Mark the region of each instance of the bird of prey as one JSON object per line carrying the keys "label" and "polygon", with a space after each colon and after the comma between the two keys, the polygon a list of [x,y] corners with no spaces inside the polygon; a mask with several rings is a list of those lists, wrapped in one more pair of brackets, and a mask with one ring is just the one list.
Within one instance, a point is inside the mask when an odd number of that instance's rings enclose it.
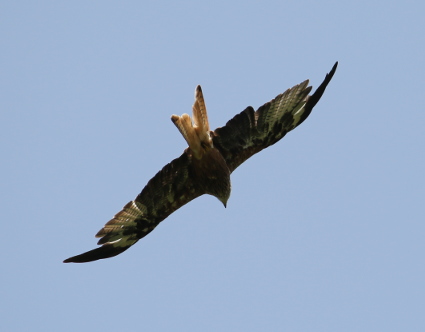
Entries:
{"label": "bird of prey", "polygon": [[138,196],[126,205],[96,234],[100,247],[76,256],[66,259],[65,263],[71,262],[80,263],[98,260],[115,256],[123,252],[153,230],[162,221],[175,211],[192,200],[204,194],[214,195],[226,206],[231,190],[230,174],[243,162],[256,153],[274,144],[305,120],[321,97],[337,68],[337,62],[314,93],[309,95],[312,88],[307,80],[287,90],[255,111],[251,106],[235,116],[224,126],[211,131],[209,125],[206,108],[201,87],[197,86],[195,92],[195,101],[192,108],[193,114],[192,120],[187,113],[180,116],[172,115],[171,119],[188,144],[182,155],[163,167],[147,184]]}

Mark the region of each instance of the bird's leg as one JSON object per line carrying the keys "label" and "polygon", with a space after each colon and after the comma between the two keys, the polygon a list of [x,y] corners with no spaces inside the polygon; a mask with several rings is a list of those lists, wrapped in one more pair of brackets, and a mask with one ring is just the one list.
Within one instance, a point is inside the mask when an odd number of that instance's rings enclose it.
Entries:
{"label": "bird's leg", "polygon": [[208,146],[212,146],[212,142],[209,134],[210,130],[208,118],[207,111],[204,100],[202,90],[200,85],[197,85],[195,92],[195,101],[192,108],[194,125],[195,130],[201,141],[203,143]]}
{"label": "bird's leg", "polygon": [[209,147],[213,147],[212,140],[210,136],[210,130],[206,108],[201,87],[198,85],[195,91],[195,101],[192,108],[193,114],[193,122],[188,114],[183,114],[182,116],[172,115],[171,119],[187,142],[195,157],[199,159],[203,156],[204,148]]}
{"label": "bird's leg", "polygon": [[196,157],[199,159],[202,155],[201,147],[201,143],[199,138],[193,126],[189,114],[183,114],[182,116],[172,115],[171,119],[178,129],[188,144],[194,155]]}

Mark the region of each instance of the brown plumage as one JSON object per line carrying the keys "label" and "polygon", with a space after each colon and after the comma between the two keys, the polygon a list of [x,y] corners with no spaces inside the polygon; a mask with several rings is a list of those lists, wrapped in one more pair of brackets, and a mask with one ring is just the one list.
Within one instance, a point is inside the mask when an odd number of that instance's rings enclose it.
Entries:
{"label": "brown plumage", "polygon": [[280,140],[286,134],[305,120],[321,97],[334,74],[337,67],[337,62],[312,96],[308,95],[312,88],[308,86],[308,80],[287,90],[255,111],[252,107],[248,107],[232,119],[223,127],[210,131],[207,113],[201,87],[195,89],[195,102],[192,109],[193,120],[186,113],[181,116],[173,115],[172,120],[187,142],[189,146],[180,157],[168,164],[151,179],[136,199],[130,202],[106,224],[95,236],[101,239],[97,242],[101,247],[67,259],[63,262],[87,262],[115,256],[123,252],[149,233],[163,220],[176,210],[200,195],[207,194],[215,196],[226,206],[231,191],[230,174],[242,163],[256,153]]}

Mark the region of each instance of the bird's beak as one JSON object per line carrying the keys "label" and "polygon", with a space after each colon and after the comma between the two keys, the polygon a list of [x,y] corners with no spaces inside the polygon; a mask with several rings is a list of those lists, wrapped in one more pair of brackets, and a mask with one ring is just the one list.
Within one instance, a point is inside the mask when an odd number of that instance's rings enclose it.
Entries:
{"label": "bird's beak", "polygon": [[221,200],[220,198],[220,200],[225,208],[227,207],[227,200]]}

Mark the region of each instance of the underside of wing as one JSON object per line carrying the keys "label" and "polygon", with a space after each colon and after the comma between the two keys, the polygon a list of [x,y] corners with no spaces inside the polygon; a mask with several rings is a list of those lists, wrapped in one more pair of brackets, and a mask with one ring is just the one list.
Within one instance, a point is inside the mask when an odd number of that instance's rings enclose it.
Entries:
{"label": "underside of wing", "polygon": [[173,212],[193,199],[199,196],[203,193],[193,180],[191,162],[191,157],[184,152],[182,156],[174,160],[168,164],[151,179],[136,199],[130,202],[108,222],[105,225],[96,235],[99,239],[98,244],[103,246],[67,259],[63,262],[87,262],[115,256],[126,250],[140,239],[148,234],[163,220]]}
{"label": "underside of wing", "polygon": [[322,95],[335,72],[337,66],[337,62],[325,79],[313,95],[309,96],[311,89],[308,85],[308,80],[289,89],[261,107],[256,112],[252,107],[248,107],[229,121],[224,127],[217,128],[213,133],[213,144],[222,154],[226,161],[231,172],[251,156],[265,148],[277,142],[306,119]]}

